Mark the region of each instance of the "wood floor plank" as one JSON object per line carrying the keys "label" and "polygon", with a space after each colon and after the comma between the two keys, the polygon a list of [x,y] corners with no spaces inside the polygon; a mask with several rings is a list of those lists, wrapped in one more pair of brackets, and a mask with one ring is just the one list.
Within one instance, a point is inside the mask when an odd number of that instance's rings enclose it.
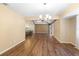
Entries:
{"label": "wood floor plank", "polygon": [[[51,56],[53,55],[54,57],[56,55],[55,48],[54,50],[54,45],[49,39],[48,41],[48,55]],[[53,46],[53,47],[52,48],[52,46]]]}
{"label": "wood floor plank", "polygon": [[2,56],[79,56],[79,50],[74,47],[73,45],[69,44],[60,43],[53,37],[48,37],[48,35],[46,34],[34,34],[34,35],[26,37],[25,41],[19,44],[15,47],[6,52],[1,55]]}
{"label": "wood floor plank", "polygon": [[48,48],[47,43],[48,45],[47,40],[47,39],[43,37],[42,41],[43,39],[43,48],[42,46],[43,52],[42,51],[43,55],[43,56],[47,56],[48,54]]}

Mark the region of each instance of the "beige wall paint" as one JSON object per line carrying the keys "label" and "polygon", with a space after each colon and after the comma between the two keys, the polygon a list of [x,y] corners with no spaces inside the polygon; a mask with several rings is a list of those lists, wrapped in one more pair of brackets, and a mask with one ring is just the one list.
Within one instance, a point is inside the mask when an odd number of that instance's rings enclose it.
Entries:
{"label": "beige wall paint", "polygon": [[[77,18],[76,16],[72,16],[72,17],[70,17],[73,14],[73,11],[74,13],[79,13],[78,11],[75,11],[79,9],[79,3],[72,3],[72,4],[70,4],[70,6],[61,15],[58,16],[60,17],[60,42],[62,42],[62,43],[71,43],[75,45],[78,47],[79,44],[78,43],[79,43],[77,40],[78,40],[77,31],[78,31],[78,28],[76,28],[78,26],[79,23],[78,22],[78,19],[76,19]],[[69,15],[69,17],[67,18],[67,17],[66,18],[63,18],[65,16]],[[69,19],[68,18],[69,18]],[[78,45],[77,45],[78,44]]]}
{"label": "beige wall paint", "polygon": [[36,24],[35,27],[35,33],[48,33],[48,25],[46,24]]}
{"label": "beige wall paint", "polygon": [[70,43],[75,44],[76,36],[76,28],[75,30],[76,26],[76,17],[69,17],[69,19],[67,18],[65,19],[62,17],[66,16],[74,11],[76,11],[79,7],[79,3],[74,3],[70,4],[70,5],[66,10],[65,8],[64,12],[59,15],[59,19],[55,24],[55,30],[54,28],[55,35],[54,36],[62,43]]}
{"label": "beige wall paint", "polygon": [[59,42],[60,40],[60,19],[57,19],[55,23],[54,24],[54,33],[55,39],[56,37]]}
{"label": "beige wall paint", "polygon": [[76,18],[76,48],[78,48],[79,50],[79,15],[77,15]]}
{"label": "beige wall paint", "polygon": [[75,17],[71,17],[66,19],[60,19],[62,18],[58,19],[57,20],[54,25],[54,33],[55,39],[56,37],[58,41],[62,43],[71,43],[75,45],[76,37],[76,15]]}
{"label": "beige wall paint", "polygon": [[52,24],[52,34],[59,42],[60,40],[60,17],[57,15],[53,17],[54,20],[55,18],[56,22]]}
{"label": "beige wall paint", "polygon": [[14,46],[20,42],[24,40],[25,36],[24,38],[25,34],[25,29],[24,31],[25,27],[24,28],[25,25],[23,17],[14,12],[7,7],[1,4],[0,5],[0,53],[1,53]]}
{"label": "beige wall paint", "polygon": [[75,45],[76,35],[76,17],[74,16],[75,17],[71,17],[67,19],[62,19],[61,22],[61,35],[60,33],[61,37],[61,42],[64,43],[71,43]]}

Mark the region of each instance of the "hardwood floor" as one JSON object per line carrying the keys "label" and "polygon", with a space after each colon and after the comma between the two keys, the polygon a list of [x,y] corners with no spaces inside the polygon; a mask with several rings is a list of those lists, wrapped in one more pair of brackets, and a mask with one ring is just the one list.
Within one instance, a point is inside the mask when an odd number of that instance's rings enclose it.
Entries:
{"label": "hardwood floor", "polygon": [[53,37],[49,38],[46,34],[36,34],[31,37],[32,36],[30,36],[26,38],[26,40],[12,49],[2,54],[2,56],[79,56],[79,50],[77,50],[74,46],[70,44],[66,44],[60,43]]}

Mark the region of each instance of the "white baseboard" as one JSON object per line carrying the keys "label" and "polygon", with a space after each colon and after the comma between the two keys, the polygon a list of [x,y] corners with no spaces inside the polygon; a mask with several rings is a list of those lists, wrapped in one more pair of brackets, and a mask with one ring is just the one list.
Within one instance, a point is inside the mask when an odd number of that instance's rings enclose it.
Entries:
{"label": "white baseboard", "polygon": [[79,49],[76,45],[75,48],[79,50]]}
{"label": "white baseboard", "polygon": [[79,47],[77,46],[74,47],[79,50]]}
{"label": "white baseboard", "polygon": [[76,45],[71,42],[61,42],[63,43],[67,43],[72,44],[75,48],[79,50],[79,46],[78,48]]}
{"label": "white baseboard", "polygon": [[5,50],[4,49],[1,53],[0,51],[0,55],[13,48],[17,45],[24,41],[24,40],[20,41],[19,43],[15,44],[14,45],[10,47]]}
{"label": "white baseboard", "polygon": [[71,42],[66,42],[58,40],[58,38],[54,36],[60,43],[66,43],[71,44],[75,46],[75,44]]}
{"label": "white baseboard", "polygon": [[75,44],[71,42],[62,42],[60,43],[65,43],[74,45],[75,47]]}

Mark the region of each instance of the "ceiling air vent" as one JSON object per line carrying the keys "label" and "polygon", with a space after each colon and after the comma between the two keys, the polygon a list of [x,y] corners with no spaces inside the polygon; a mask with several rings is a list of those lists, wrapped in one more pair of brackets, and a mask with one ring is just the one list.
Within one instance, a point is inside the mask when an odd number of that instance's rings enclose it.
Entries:
{"label": "ceiling air vent", "polygon": [[5,3],[1,3],[6,6],[9,4]]}

